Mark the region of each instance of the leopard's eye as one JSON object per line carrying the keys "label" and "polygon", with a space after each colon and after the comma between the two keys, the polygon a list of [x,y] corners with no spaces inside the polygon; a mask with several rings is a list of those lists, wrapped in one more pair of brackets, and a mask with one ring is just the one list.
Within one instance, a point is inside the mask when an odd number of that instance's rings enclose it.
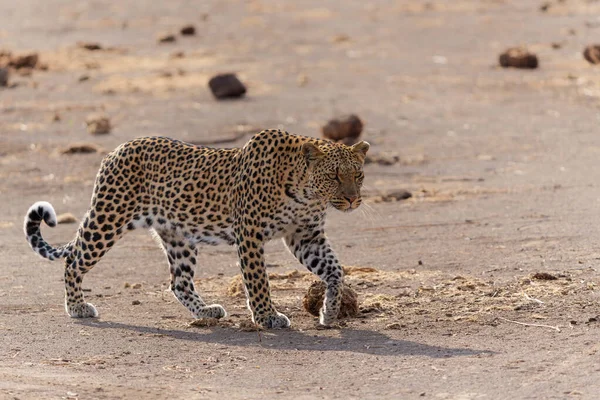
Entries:
{"label": "leopard's eye", "polygon": [[358,180],[362,180],[364,177],[364,173],[362,171],[358,171],[355,175],[355,179]]}
{"label": "leopard's eye", "polygon": [[339,181],[339,176],[337,174],[333,173],[327,175],[328,179],[333,180]]}

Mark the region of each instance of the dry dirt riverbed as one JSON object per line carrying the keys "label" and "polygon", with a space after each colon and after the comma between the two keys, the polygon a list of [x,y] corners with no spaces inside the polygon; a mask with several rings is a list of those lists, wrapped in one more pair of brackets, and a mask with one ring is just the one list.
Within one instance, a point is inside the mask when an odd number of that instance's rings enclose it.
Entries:
{"label": "dry dirt riverbed", "polygon": [[[599,289],[600,190],[599,67],[588,64],[580,53],[598,35],[600,3],[574,0],[552,1],[544,12],[539,1],[350,1],[341,3],[256,1],[148,2],[0,0],[0,50],[38,53],[40,65],[31,70],[12,71],[8,88],[0,88],[0,397],[5,399],[278,398],[591,399],[600,394]],[[331,213],[327,230],[361,302],[361,314],[338,329],[320,330],[300,302],[312,280],[278,242],[267,247],[275,304],[293,320],[290,330],[256,332],[246,327],[250,316],[235,286],[236,262],[233,248],[204,248],[196,282],[205,299],[223,304],[231,316],[214,326],[190,326],[190,316],[169,292],[166,259],[146,232],[130,233],[85,279],[86,294],[102,315],[96,320],[70,320],[63,311],[62,265],[39,259],[25,244],[21,223],[29,204],[44,199],[79,219],[88,206],[96,170],[104,153],[132,137],[161,134],[192,142],[239,147],[258,129],[280,127],[294,133],[314,136],[330,117],[351,112],[361,115],[372,154],[401,160],[392,165],[369,164],[366,168],[365,206],[354,214]],[[210,75],[233,70],[249,87],[245,99],[216,102],[206,87]],[[537,70],[501,69],[496,56],[507,47],[526,45],[541,59]],[[85,117],[98,112],[108,115],[114,127],[109,134],[94,137],[86,132]],[[78,225],[63,224],[43,232],[51,244],[70,241]],[[414,195],[403,201],[382,201],[382,196],[403,188]],[[84,143],[91,153],[64,154],[70,146]],[[192,23],[196,28],[195,36],[179,36],[179,27]],[[175,43],[156,43],[161,32],[175,33]],[[100,51],[78,47],[76,42],[100,43]]]}

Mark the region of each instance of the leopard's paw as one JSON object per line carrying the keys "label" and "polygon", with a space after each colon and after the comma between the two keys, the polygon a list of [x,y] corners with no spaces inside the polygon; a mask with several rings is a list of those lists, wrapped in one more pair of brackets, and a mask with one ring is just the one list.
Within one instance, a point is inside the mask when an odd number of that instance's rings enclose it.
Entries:
{"label": "leopard's paw", "polygon": [[79,303],[75,304],[65,304],[66,311],[70,317],[75,318],[94,318],[98,316],[98,313],[94,305],[87,303]]}
{"label": "leopard's paw", "polygon": [[221,305],[217,304],[209,305],[201,308],[194,312],[194,316],[197,318],[214,318],[219,319],[227,316],[227,312]]}
{"label": "leopard's paw", "polygon": [[325,311],[321,308],[319,315],[320,313],[319,319],[319,323],[324,326],[329,326],[335,322],[337,321],[337,317],[334,315],[332,315],[333,313]]}
{"label": "leopard's paw", "polygon": [[275,314],[267,315],[259,320],[255,321],[258,324],[267,329],[274,329],[289,328],[291,324],[287,316],[281,313],[277,312]]}

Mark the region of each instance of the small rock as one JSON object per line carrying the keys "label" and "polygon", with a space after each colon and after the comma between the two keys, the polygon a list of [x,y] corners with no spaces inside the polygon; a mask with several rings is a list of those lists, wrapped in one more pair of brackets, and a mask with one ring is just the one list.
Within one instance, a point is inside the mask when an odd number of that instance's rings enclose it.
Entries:
{"label": "small rock", "polygon": [[18,55],[10,58],[8,65],[16,69],[26,68],[35,68],[39,61],[39,57],[37,53],[30,53],[28,54]]}
{"label": "small rock", "polygon": [[94,114],[90,114],[86,119],[87,129],[89,133],[94,134],[105,134],[110,133],[111,129],[111,125],[110,121],[108,117],[104,115]]}
{"label": "small rock", "polygon": [[99,43],[93,42],[78,42],[77,45],[77,47],[87,50],[92,51],[102,50],[103,48]]}
{"label": "small rock", "polygon": [[246,88],[240,80],[239,80],[235,74],[228,73],[226,74],[221,74],[217,75],[210,79],[209,86],[214,96],[218,99],[233,98],[237,98],[243,96],[246,92]]}
{"label": "small rock", "polygon": [[0,87],[4,87],[8,86],[9,75],[9,71],[8,68],[0,68]]}
{"label": "small rock", "polygon": [[131,284],[127,282],[124,283],[124,288],[131,288]]}
{"label": "small rock", "polygon": [[533,69],[537,68],[539,64],[537,56],[535,54],[528,52],[524,49],[520,48],[511,48],[502,53],[499,57],[499,62],[502,67],[506,68],[510,67],[524,69]]}
{"label": "small rock", "polygon": [[359,117],[353,113],[342,117],[330,120],[326,125],[322,127],[322,133],[324,137],[330,140],[338,142],[342,142],[347,145],[351,145],[356,143],[363,129],[363,123]]}
{"label": "small rock", "polygon": [[583,54],[584,57],[589,63],[594,64],[599,64],[600,62],[600,45],[590,45],[585,48]]}
{"label": "small rock", "polygon": [[183,58],[185,57],[185,53],[182,51],[179,51],[172,53],[170,56],[171,59],[176,59]]}
{"label": "small rock", "polygon": [[90,76],[86,74],[82,75],[78,78],[79,83],[80,82],[83,82],[89,80],[90,78]]}
{"label": "small rock", "polygon": [[83,143],[81,144],[77,144],[71,145],[61,151],[62,154],[84,154],[95,153],[99,151],[98,147],[94,144],[87,143]]}
{"label": "small rock", "polygon": [[141,303],[141,301],[137,300],[133,300],[132,303],[132,305],[140,305]]}
{"label": "small rock", "polygon": [[539,10],[542,12],[547,12],[550,8],[552,4],[549,2],[545,2],[540,5]]}
{"label": "small rock", "polygon": [[142,288],[142,284],[140,283],[136,283],[130,286],[132,287],[130,288],[135,289],[140,289]]}
{"label": "small rock", "polygon": [[57,223],[59,224],[63,224],[76,223],[77,221],[76,217],[72,214],[70,213],[64,213],[57,216]]}
{"label": "small rock", "polygon": [[186,25],[180,29],[180,34],[184,36],[191,36],[196,34],[196,30],[195,26],[191,25]]}
{"label": "small rock", "polygon": [[176,41],[176,39],[175,35],[167,33],[163,34],[162,34],[157,37],[157,42],[160,43],[172,43]]}
{"label": "small rock", "polygon": [[60,122],[61,120],[61,115],[57,112],[55,112],[51,118],[51,121],[54,122]]}

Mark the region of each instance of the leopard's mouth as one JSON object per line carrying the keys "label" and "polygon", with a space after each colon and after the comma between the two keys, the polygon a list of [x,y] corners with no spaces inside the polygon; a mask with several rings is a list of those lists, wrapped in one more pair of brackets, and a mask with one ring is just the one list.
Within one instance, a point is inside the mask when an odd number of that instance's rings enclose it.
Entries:
{"label": "leopard's mouth", "polygon": [[330,205],[336,209],[343,212],[351,212],[353,211],[360,206],[361,202],[361,199],[357,199],[351,203],[348,201],[344,199],[334,199],[330,200]]}

